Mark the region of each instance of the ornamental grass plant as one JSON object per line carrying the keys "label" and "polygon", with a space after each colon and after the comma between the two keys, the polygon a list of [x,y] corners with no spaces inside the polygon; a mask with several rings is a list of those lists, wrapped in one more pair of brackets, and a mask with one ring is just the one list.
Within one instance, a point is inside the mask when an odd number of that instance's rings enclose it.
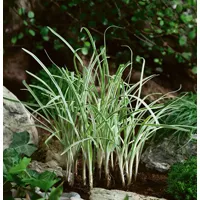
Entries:
{"label": "ornamental grass plant", "polygon": [[[168,101],[167,104],[174,103],[173,104],[174,108],[173,112],[166,118],[162,120],[166,123],[169,124],[177,124],[181,125],[182,124],[186,124],[192,127],[191,131],[188,133],[193,134],[197,133],[196,132],[197,126],[197,94],[193,93],[182,93],[176,102],[173,103],[172,101],[173,100]],[[181,134],[181,131],[177,130],[174,134]],[[167,129],[164,133],[165,134],[167,134],[167,130],[169,132]]]}
{"label": "ornamental grass plant", "polygon": [[[56,91],[56,88],[54,88],[54,85],[52,81],[49,77],[45,70],[42,69],[37,73],[35,75],[40,78],[48,84],[52,89]],[[56,76],[57,75],[61,76],[62,75],[59,69],[52,64],[52,65],[48,67],[48,69],[50,72],[52,74]],[[42,93],[42,97],[41,95],[40,99],[43,104],[47,104],[50,99],[48,98],[51,98],[47,95],[43,95]],[[62,91],[66,91],[67,87],[66,85],[62,83],[63,81],[62,79],[58,79],[57,84],[58,82],[58,84],[62,90]],[[32,78],[30,83],[34,85],[40,86],[44,86],[43,85],[41,82],[34,78]],[[36,103],[36,102],[32,95],[30,93],[27,101],[32,103]],[[40,94],[40,91],[37,89],[33,89],[37,96]],[[56,80],[56,77],[55,78]]]}
{"label": "ornamental grass plant", "polygon": [[[185,124],[189,126],[189,131],[187,132],[179,130],[178,129],[173,131],[169,129],[165,129],[158,131],[155,137],[156,141],[157,142],[158,142],[167,136],[171,140],[178,140],[180,145],[180,146],[184,146],[186,144],[194,138],[195,138],[195,134],[197,133],[197,94],[193,93],[189,92],[191,93],[182,93],[175,99],[177,100],[170,100],[166,101],[166,105],[167,107],[170,103],[173,108],[172,112],[167,113],[169,114],[162,118],[160,120],[161,123],[171,125],[175,124],[177,125],[181,125]],[[196,138],[195,140],[192,141],[196,141]]]}
{"label": "ornamental grass plant", "polygon": [[[89,64],[86,67],[78,53],[79,50],[74,50],[69,43],[52,29],[48,27],[49,30],[68,46],[70,50],[74,53],[74,62],[75,72],[71,72],[66,68],[60,68],[52,61],[55,67],[60,71],[60,75],[52,74],[44,64],[33,54],[27,50],[22,49],[32,56],[41,66],[49,77],[53,84],[53,88],[49,86],[46,82],[34,74],[27,72],[41,83],[40,85],[29,85],[24,81],[26,88],[34,98],[37,104],[26,104],[27,107],[33,111],[33,116],[38,115],[47,123],[41,122],[40,127],[47,130],[51,133],[50,137],[46,140],[46,145],[54,136],[59,141],[63,148],[62,155],[65,155],[66,161],[66,178],[72,186],[74,183],[74,179],[77,174],[77,164],[80,158],[82,162],[82,176],[84,185],[89,184],[91,189],[93,185],[94,169],[98,168],[99,178],[104,174],[106,181],[108,187],[111,184],[110,171],[120,171],[121,181],[123,186],[130,185],[133,178],[137,177],[139,163],[142,151],[146,141],[154,135],[156,131],[162,128],[172,128],[178,130],[187,131],[187,127],[163,125],[159,123],[159,119],[163,117],[172,110],[171,103],[167,106],[158,103],[160,99],[166,99],[165,95],[154,101],[148,104],[144,101],[147,97],[141,97],[142,86],[155,75],[143,79],[145,61],[142,57],[143,62],[140,81],[135,84],[130,84],[122,79],[123,72],[130,67],[131,74],[132,66],[132,60],[126,64],[121,64],[114,75],[110,74],[109,69],[108,58],[106,52],[106,42],[103,48],[97,50],[95,43],[88,29],[82,27],[82,31],[86,31],[90,40],[93,51]],[[48,96],[50,100],[44,104],[41,100],[42,96]],[[66,86],[66,90],[62,90],[59,84],[60,80]],[[81,73],[78,69],[78,64],[82,68]],[[36,94],[35,90],[39,90]]]}

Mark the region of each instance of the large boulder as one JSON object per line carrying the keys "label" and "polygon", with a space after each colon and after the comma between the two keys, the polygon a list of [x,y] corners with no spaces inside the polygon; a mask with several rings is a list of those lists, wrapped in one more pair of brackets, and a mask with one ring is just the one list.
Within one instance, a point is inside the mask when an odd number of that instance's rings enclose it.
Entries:
{"label": "large boulder", "polygon": [[147,168],[156,170],[160,172],[167,172],[173,164],[180,162],[182,162],[192,156],[196,156],[197,154],[197,138],[194,134],[190,141],[185,138],[185,139],[181,141],[178,140],[178,138],[172,137],[167,137],[162,140],[162,141],[155,143],[155,142],[148,147],[143,154],[141,160],[145,165]]}
{"label": "large boulder", "polygon": [[[36,128],[34,125],[34,120],[29,112],[22,103],[18,103],[5,99],[3,101],[3,149],[4,149],[8,148],[12,141],[13,135],[14,133],[19,132],[27,131],[30,135],[30,143],[32,143],[36,145],[38,144],[38,133]],[[5,86],[3,89],[3,97],[19,101],[16,96],[9,91]]]}

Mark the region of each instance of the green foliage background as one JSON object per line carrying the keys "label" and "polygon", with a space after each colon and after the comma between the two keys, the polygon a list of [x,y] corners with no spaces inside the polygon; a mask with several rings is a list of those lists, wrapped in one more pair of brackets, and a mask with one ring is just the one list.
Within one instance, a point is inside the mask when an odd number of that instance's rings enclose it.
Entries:
{"label": "green foliage background", "polygon": [[[135,57],[135,63],[140,62],[137,55],[142,56],[147,59],[149,64],[154,65],[159,72],[163,72],[163,62],[167,61],[167,65],[172,58],[174,67],[179,64],[192,69],[193,73],[196,73],[196,57],[197,9],[196,0],[174,0],[170,1],[166,0],[133,0],[135,1],[125,0],[108,1],[98,0],[94,1],[88,0],[71,0],[67,1],[55,0],[56,1],[45,0],[41,1],[43,8],[42,12],[35,10],[27,11],[15,5],[16,0],[11,0],[5,3],[15,9],[23,21],[23,25],[21,29],[14,34],[7,35],[10,39],[12,45],[20,44],[24,38],[31,42],[33,50],[42,50],[46,47],[47,43],[51,43],[55,50],[61,50],[64,46],[58,39],[51,35],[46,27],[48,25],[58,32],[71,43],[75,47],[82,47],[82,53],[86,55],[90,52],[90,45],[88,45],[86,34],[80,32],[80,28],[84,26],[89,28],[93,33],[98,46],[102,45],[102,37],[105,30],[108,26],[113,25],[122,27],[124,29],[118,29],[114,28],[107,32],[108,49],[110,54],[120,59],[126,59],[127,51],[120,46],[126,44],[133,49]],[[9,24],[8,17],[5,17],[4,24]]]}

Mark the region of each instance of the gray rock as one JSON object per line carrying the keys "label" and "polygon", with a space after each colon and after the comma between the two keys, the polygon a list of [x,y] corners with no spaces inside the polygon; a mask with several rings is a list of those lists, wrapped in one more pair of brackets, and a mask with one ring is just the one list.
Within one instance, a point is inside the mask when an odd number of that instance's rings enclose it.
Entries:
{"label": "gray rock", "polygon": [[63,198],[67,198],[71,200],[80,199],[81,199],[81,197],[78,193],[74,192],[69,192],[71,193],[63,193],[62,196]]}
{"label": "gray rock", "polygon": [[143,154],[141,160],[145,165],[147,168],[154,169],[161,172],[165,172],[169,170],[171,166],[172,165],[179,162],[182,162],[192,156],[198,155],[197,154],[197,148],[196,137],[195,134],[189,142],[183,141],[182,141],[181,145],[179,140],[175,138],[169,139],[171,138],[164,138],[163,141],[159,142],[158,144],[154,143],[147,148]]}
{"label": "gray rock", "polygon": [[91,191],[90,200],[124,200],[126,196],[128,196],[128,200],[167,200],[163,198],[160,198],[149,196],[140,195],[136,193],[124,191],[116,190],[108,190],[101,188],[93,188]]}
{"label": "gray rock", "polygon": [[[60,198],[59,200],[85,200],[83,199],[82,199],[78,193],[74,192],[69,192],[71,193],[63,193]],[[44,198],[45,197],[45,193],[44,193],[40,191],[36,191],[37,194]],[[26,200],[26,198],[25,198],[13,198],[16,200],[23,200],[21,199]],[[48,195],[50,194],[49,192]]]}
{"label": "gray rock", "polygon": [[[13,135],[15,132],[19,132],[28,131],[30,135],[30,143],[32,143],[36,145],[38,144],[38,133],[36,128],[34,125],[34,120],[31,115],[22,103],[19,103],[4,99],[3,102],[3,149],[4,149],[8,148],[12,141]],[[3,97],[16,100],[19,101],[15,95],[11,93],[8,89],[4,87],[3,90]]]}
{"label": "gray rock", "polygon": [[48,162],[54,160],[58,163],[59,166],[63,168],[66,167],[66,159],[65,155],[62,155],[61,157],[62,151],[60,151],[55,148],[50,148],[52,149],[48,149],[46,153],[46,157],[45,161]]}
{"label": "gray rock", "polygon": [[[60,200],[83,200],[79,194],[75,192],[71,192],[69,193],[63,193],[60,198]],[[36,191],[37,194],[44,198],[45,197],[45,193],[44,193],[40,191]],[[49,192],[48,195],[50,194]]]}
{"label": "gray rock", "polygon": [[57,176],[62,177],[66,176],[65,175],[65,171],[63,170],[62,169],[62,168],[58,166],[57,162],[53,160],[46,163],[39,162],[34,160],[34,161],[31,162],[29,166],[29,168],[38,172],[39,173],[45,172],[47,170],[51,172],[54,172]]}
{"label": "gray rock", "polygon": [[[47,170],[51,172],[54,172],[57,176],[61,177],[65,177],[66,179],[66,170],[63,170],[62,167],[60,167],[59,163],[58,163],[54,160],[49,161],[45,163],[39,162],[35,160],[30,163],[29,168],[38,172],[39,173],[41,173]],[[73,178],[72,173],[68,176],[68,182],[72,181]]]}

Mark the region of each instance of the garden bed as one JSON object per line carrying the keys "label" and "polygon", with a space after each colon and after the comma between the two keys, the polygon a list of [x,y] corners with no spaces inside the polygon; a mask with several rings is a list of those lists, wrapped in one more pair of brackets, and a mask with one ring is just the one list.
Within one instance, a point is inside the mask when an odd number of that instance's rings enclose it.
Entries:
{"label": "garden bed", "polygon": [[[82,67],[83,71],[79,73],[76,61],[75,64],[76,74],[67,70],[69,69],[56,67],[59,71],[60,75],[56,75],[50,72],[36,56],[27,50],[23,49],[34,58],[42,67],[50,79],[50,84],[38,77],[33,75],[42,85],[34,84],[30,86],[24,83],[28,91],[32,94],[40,108],[36,109],[32,108],[32,111],[40,116],[43,115],[43,119],[49,124],[43,124],[48,133],[39,130],[39,136],[43,137],[40,141],[39,149],[34,157],[39,161],[58,161],[60,167],[67,170],[61,175],[67,178],[67,182],[74,187],[70,188],[66,183],[63,190],[70,191],[80,190],[89,196],[89,189],[96,187],[100,187],[112,189],[120,189],[158,197],[166,197],[167,176],[154,171],[150,171],[140,164],[140,160],[144,149],[149,141],[162,129],[174,129],[177,131],[189,132],[189,128],[193,128],[186,125],[173,124],[167,123],[163,120],[172,114],[177,107],[174,103],[178,101],[181,97],[168,104],[160,103],[167,98],[166,94],[149,102],[149,97],[153,94],[147,94],[143,97],[142,92],[144,84],[157,75],[146,77],[144,76],[145,60],[140,58],[143,62],[139,81],[134,84],[130,84],[130,80],[132,72],[132,62],[119,66],[115,76],[110,73],[105,47],[98,53],[92,37],[87,29],[83,28],[87,33],[93,45],[94,53],[88,66],[85,66],[82,59],[64,38],[57,34],[53,29],[49,28],[49,30],[63,41],[72,51]],[[123,78],[123,71],[130,68],[126,83]],[[44,145],[44,141],[48,141],[49,151]],[[88,199],[88,196],[82,195],[83,198]],[[42,99],[42,97],[47,97],[47,99]],[[132,179],[137,177],[137,181]]]}
{"label": "garden bed", "polygon": [[[157,171],[148,169],[142,164],[139,165],[139,170],[137,178],[137,180],[132,182],[129,188],[125,187],[126,188],[122,188],[121,181],[118,176],[113,177],[115,175],[110,175],[112,176],[112,182],[109,188],[106,187],[106,181],[102,179],[100,181],[98,178],[97,171],[94,175],[94,187],[97,187],[109,189],[115,189],[133,192],[147,196],[152,196],[160,198],[165,198],[168,200],[173,200],[173,198],[166,193],[167,183],[167,173],[161,173]],[[80,160],[78,167],[78,172],[79,176],[75,177],[74,185],[70,186],[66,181],[64,184],[64,192],[71,192],[71,191],[79,193],[82,198],[86,200],[89,199],[90,193],[90,191],[89,186],[84,186],[81,174],[82,173],[81,162]],[[38,149],[33,155],[33,160],[42,161],[40,162],[45,162],[47,148],[44,143],[47,138],[50,135],[47,131],[40,128],[38,128],[38,132],[40,139],[40,141]],[[56,148],[56,152],[59,149],[58,144],[56,141],[50,143],[50,148]]]}

